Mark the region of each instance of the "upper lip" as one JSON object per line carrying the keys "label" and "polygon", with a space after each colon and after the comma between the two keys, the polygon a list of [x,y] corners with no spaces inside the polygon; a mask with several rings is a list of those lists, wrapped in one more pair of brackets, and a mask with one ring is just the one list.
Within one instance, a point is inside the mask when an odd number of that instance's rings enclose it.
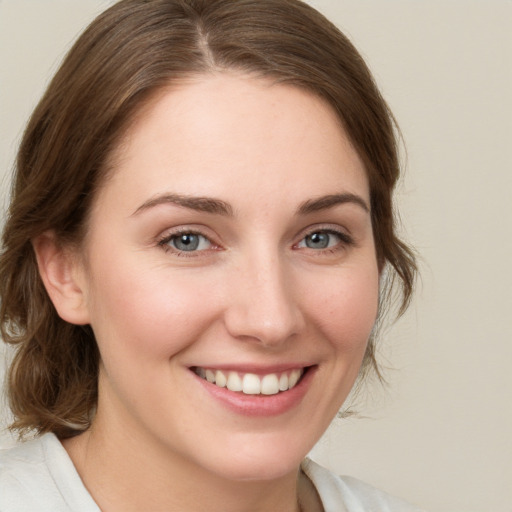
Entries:
{"label": "upper lip", "polygon": [[250,373],[258,375],[265,375],[275,373],[281,373],[294,370],[306,369],[314,365],[310,363],[291,363],[267,365],[247,364],[226,364],[222,363],[216,364],[208,364],[202,365],[204,364],[189,366],[192,370],[196,368],[211,369],[219,370],[227,372]]}

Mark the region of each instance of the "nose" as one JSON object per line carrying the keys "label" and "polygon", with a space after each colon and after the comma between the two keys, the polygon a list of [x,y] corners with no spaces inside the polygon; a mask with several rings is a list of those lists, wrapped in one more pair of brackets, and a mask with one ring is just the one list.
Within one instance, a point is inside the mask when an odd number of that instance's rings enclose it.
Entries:
{"label": "nose", "polygon": [[235,338],[255,341],[266,347],[277,347],[289,340],[301,332],[305,323],[294,281],[290,272],[280,262],[278,257],[271,257],[264,255],[258,258],[252,258],[234,272],[234,279],[230,280],[228,306],[225,311],[225,324],[229,333]]}

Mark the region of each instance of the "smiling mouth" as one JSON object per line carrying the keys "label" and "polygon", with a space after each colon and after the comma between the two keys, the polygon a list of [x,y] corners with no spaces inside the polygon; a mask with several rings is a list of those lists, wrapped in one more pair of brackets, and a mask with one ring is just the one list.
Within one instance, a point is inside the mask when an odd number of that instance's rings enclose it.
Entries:
{"label": "smiling mouth", "polygon": [[249,395],[274,395],[293,389],[299,382],[308,368],[300,368],[278,373],[271,373],[263,375],[259,375],[252,373],[245,373],[198,367],[191,368],[197,376],[221,388],[226,388],[231,391]]}

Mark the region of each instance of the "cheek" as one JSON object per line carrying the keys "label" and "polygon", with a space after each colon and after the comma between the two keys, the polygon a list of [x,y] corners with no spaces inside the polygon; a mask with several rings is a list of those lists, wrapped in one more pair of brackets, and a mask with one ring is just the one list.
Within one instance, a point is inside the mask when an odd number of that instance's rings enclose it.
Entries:
{"label": "cheek", "polygon": [[116,267],[101,273],[104,278],[96,282],[91,297],[91,321],[104,362],[108,354],[118,359],[132,359],[138,364],[145,360],[157,360],[164,362],[196,340],[216,316],[215,305],[207,278],[199,275],[189,275],[158,268],[144,271],[139,264],[136,272],[130,265],[120,266],[118,261]]}
{"label": "cheek", "polygon": [[345,269],[323,281],[323,289],[316,281],[315,292],[307,294],[310,305],[308,309],[315,318],[314,322],[331,344],[334,349],[347,353],[363,353],[377,317],[379,290],[379,280],[378,271],[376,266],[366,266],[363,270]]}

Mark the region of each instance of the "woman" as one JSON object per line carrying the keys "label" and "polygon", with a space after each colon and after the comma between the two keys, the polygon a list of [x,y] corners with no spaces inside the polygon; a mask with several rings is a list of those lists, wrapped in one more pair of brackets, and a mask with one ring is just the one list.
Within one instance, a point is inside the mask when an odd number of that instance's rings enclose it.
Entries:
{"label": "woman", "polygon": [[316,11],[297,0],[122,0],[96,19],[72,48],[31,118],[21,145],[0,263],[2,336],[18,348],[9,375],[9,396],[18,432],[34,431],[40,436],[2,455],[0,466],[0,510],[161,511],[307,511],[414,510],[409,506],[355,480],[337,477],[304,458],[325,430],[357,380],[376,367],[372,331],[389,293],[383,273],[399,278],[405,308],[411,295],[415,264],[410,251],[395,235],[391,195],[399,173],[392,117],[361,58],[345,37]]}

